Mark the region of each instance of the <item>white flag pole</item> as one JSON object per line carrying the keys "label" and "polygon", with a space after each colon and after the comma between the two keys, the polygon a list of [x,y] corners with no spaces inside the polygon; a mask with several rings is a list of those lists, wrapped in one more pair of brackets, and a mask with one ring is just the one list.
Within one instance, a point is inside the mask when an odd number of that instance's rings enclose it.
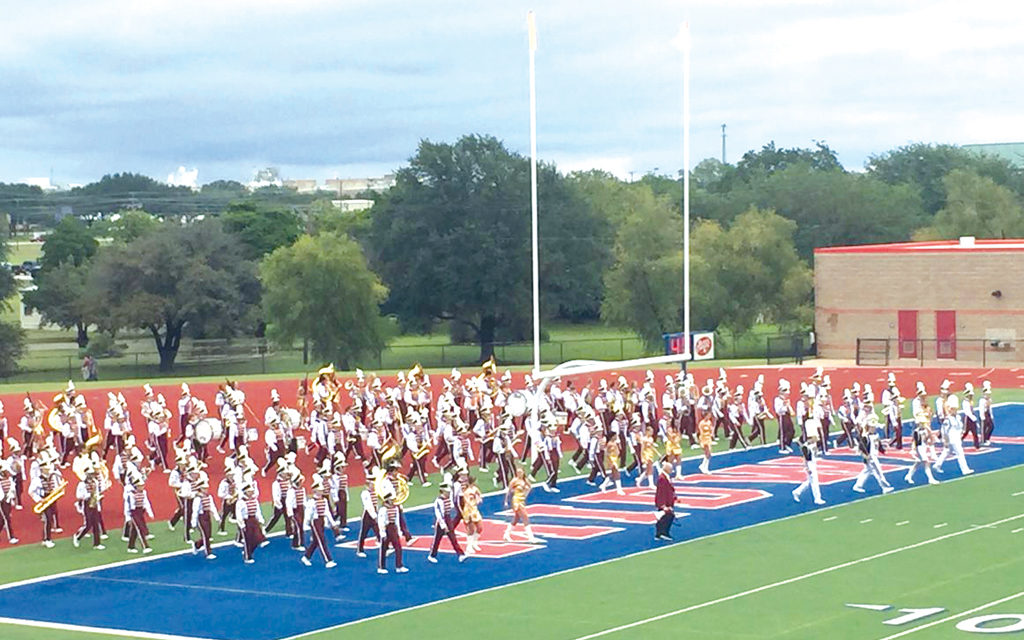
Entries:
{"label": "white flag pole", "polygon": [[536,377],[540,370],[540,322],[539,299],[539,265],[537,171],[536,110],[535,62],[535,54],[537,46],[537,38],[534,14],[531,10],[527,15],[527,20],[529,35],[529,71],[530,117],[531,193],[532,275],[533,311],[533,373]]}
{"label": "white flag pole", "polygon": [[683,318],[686,354],[692,359],[692,344],[690,318],[690,204],[689,183],[690,147],[690,98],[689,93],[690,75],[690,32],[688,22],[684,22],[681,31],[683,54],[683,73],[684,77],[683,92],[683,227]]}

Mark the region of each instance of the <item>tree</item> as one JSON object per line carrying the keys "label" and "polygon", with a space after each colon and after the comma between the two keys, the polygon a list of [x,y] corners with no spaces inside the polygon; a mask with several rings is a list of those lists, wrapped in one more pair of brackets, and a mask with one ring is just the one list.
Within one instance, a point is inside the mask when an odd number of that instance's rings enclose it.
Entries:
{"label": "tree", "polygon": [[[812,278],[810,270],[797,256],[791,239],[796,224],[770,211],[752,209],[738,217],[728,229],[713,221],[698,221],[691,234],[691,323],[693,327],[712,330],[724,325],[738,332],[746,332],[760,317],[770,322],[803,326],[810,323]],[[616,262],[605,277],[606,291],[601,317],[608,322],[632,328],[651,349],[660,345],[663,333],[678,331],[682,326],[682,254],[680,220],[663,207],[635,215],[621,228],[616,244]]]}
{"label": "tree", "polygon": [[1020,196],[1024,196],[1024,171],[1002,158],[974,153],[952,145],[915,143],[869,158],[867,165],[868,173],[889,184],[908,184],[920,190],[924,210],[931,215],[935,214],[946,205],[947,194],[943,182],[946,175],[955,169],[962,169],[972,171],[1012,190]]}
{"label": "tree", "polygon": [[221,216],[224,229],[238,238],[244,246],[244,253],[247,258],[256,260],[280,247],[292,244],[299,236],[302,230],[298,216],[287,209],[264,207],[250,201],[231,204]]}
{"label": "tree", "polygon": [[263,308],[270,325],[269,333],[276,342],[290,347],[298,339],[308,340],[316,357],[324,361],[333,361],[348,369],[352,361],[362,355],[379,352],[385,346],[387,333],[386,320],[380,315],[380,306],[387,297],[387,289],[368,267],[360,246],[349,237],[328,233],[315,236],[304,236],[290,246],[278,248],[263,261],[259,271],[263,289]]}
{"label": "tree", "polygon": [[340,235],[345,235],[360,241],[366,241],[371,230],[372,208],[355,211],[343,211],[339,208],[334,206],[330,199],[319,199],[311,204],[308,215],[310,233],[332,233]]}
{"label": "tree", "polygon": [[927,219],[916,191],[907,185],[889,185],[869,175],[816,171],[805,165],[795,165],[771,176],[760,185],[751,203],[761,208],[774,210],[780,215],[797,223],[793,237],[799,256],[810,261],[815,247],[903,241],[909,239],[911,232]]}
{"label": "tree", "polygon": [[749,182],[765,178],[777,172],[798,164],[805,164],[815,171],[844,171],[835,152],[822,142],[815,142],[815,149],[802,149],[798,148],[786,149],[776,147],[773,140],[758,151],[747,151],[736,165],[736,176],[741,180]]}
{"label": "tree", "polygon": [[254,327],[253,313],[259,301],[259,284],[255,272],[255,264],[243,257],[243,249],[237,238],[223,231],[218,221],[207,221],[183,227],[167,225],[126,245],[109,247],[98,256],[88,278],[88,293],[104,313],[98,323],[101,329],[112,331],[123,328],[143,328],[152,334],[159,353],[161,371],[171,371],[184,333],[197,337],[223,337],[241,334]]}
{"label": "tree", "polygon": [[[24,350],[24,335],[20,327],[13,323],[0,321],[0,377],[6,377],[17,368],[17,362]],[[16,285],[11,272],[5,269],[0,269],[0,310],[11,310],[11,299],[16,293]],[[4,261],[7,256],[6,240],[7,236],[7,224],[0,224],[0,262]],[[0,222],[6,222],[6,218],[0,213]]]}
{"label": "tree", "polygon": [[99,244],[92,234],[82,221],[72,216],[66,216],[58,223],[52,233],[48,234],[42,248],[41,268],[45,271],[50,270],[66,262],[79,266],[96,254]]}
{"label": "tree", "polygon": [[111,216],[106,226],[106,233],[116,242],[129,243],[156,230],[162,223],[159,219],[143,210],[122,210]]}
{"label": "tree", "polygon": [[992,179],[964,169],[955,169],[943,178],[943,188],[946,194],[946,205],[936,213],[932,224],[917,231],[913,236],[919,240],[956,239],[961,236],[972,236],[984,238],[1024,237],[1024,211],[1018,198],[1007,188],[998,184]]}
{"label": "tree", "polygon": [[27,308],[38,310],[41,316],[42,324],[52,324],[64,329],[76,328],[77,334],[77,344],[83,349],[89,342],[88,327],[97,321],[99,312],[87,294],[86,283],[89,267],[89,262],[77,267],[72,262],[66,262],[39,275],[36,289],[23,293],[23,301]]}
{"label": "tree", "polygon": [[[528,160],[510,152],[494,137],[473,135],[460,138],[455,144],[421,142],[415,157],[396,175],[397,184],[375,204],[369,241],[371,263],[392,291],[385,309],[396,313],[404,327],[429,328],[434,321],[446,320],[469,329],[481,348],[481,359],[490,358],[496,338],[517,339],[529,334],[531,312],[530,187]],[[601,275],[609,257],[604,223],[553,166],[538,166],[539,197],[541,312],[547,317],[577,317],[596,314],[601,300]]]}

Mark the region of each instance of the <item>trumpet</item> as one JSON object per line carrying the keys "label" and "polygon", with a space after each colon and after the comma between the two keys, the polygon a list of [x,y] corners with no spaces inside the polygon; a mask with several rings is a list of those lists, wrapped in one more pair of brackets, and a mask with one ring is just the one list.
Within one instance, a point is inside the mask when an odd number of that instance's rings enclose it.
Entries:
{"label": "trumpet", "polygon": [[42,514],[45,511],[65,494],[68,483],[68,481],[62,479],[60,483],[45,497],[33,506],[33,512],[38,515]]}

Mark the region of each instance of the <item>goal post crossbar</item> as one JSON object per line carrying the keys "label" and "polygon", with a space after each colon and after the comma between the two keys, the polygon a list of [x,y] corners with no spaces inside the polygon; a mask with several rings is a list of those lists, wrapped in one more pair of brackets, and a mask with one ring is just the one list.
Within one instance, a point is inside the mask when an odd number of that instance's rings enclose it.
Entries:
{"label": "goal post crossbar", "polygon": [[611,370],[670,364],[691,360],[691,353],[683,353],[616,361],[575,360],[558,365],[551,369],[544,371],[533,369],[532,376],[536,379],[542,379],[563,376],[572,376]]}

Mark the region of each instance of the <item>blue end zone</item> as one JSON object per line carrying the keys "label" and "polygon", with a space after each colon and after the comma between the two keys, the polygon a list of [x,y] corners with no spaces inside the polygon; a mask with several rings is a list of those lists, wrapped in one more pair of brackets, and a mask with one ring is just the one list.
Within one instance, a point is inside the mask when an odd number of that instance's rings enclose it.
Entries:
{"label": "blue end zone", "polygon": [[[244,565],[238,548],[219,546],[215,562],[187,553],[0,589],[0,616],[101,628],[228,640],[275,640],[610,559],[665,545],[654,541],[651,525],[567,518],[534,517],[534,524],[614,527],[614,531],[583,540],[549,538],[546,547],[503,558],[473,558],[460,565],[453,554],[441,553],[437,566],[427,563],[424,551],[406,550],[407,574],[376,575],[376,553],[369,550],[367,559],[356,558],[352,549],[331,548],[339,567],[327,571],[317,553],[313,567],[302,566],[284,538],[276,537],[268,547],[257,550],[255,565]],[[809,491],[799,505],[791,499],[794,482],[768,483],[723,482],[712,477],[690,485],[765,489],[771,496],[713,511],[687,507],[673,533],[678,542],[811,511]],[[1024,435],[1024,406],[998,406],[995,445],[980,455],[968,455],[968,462],[978,473],[1024,463],[1024,442],[999,443],[998,437]],[[652,505],[587,504],[569,499],[596,491],[581,479],[562,481],[560,495],[535,490],[530,497],[530,505],[546,504],[650,513]],[[714,457],[711,469],[725,473],[728,467],[781,459],[773,446]],[[832,506],[862,498],[852,491],[852,479],[821,486],[824,499]],[[433,519],[429,508],[408,511],[408,526],[415,535],[432,535]],[[481,510],[485,517],[502,520],[502,496],[487,496]],[[903,489],[907,463],[883,459],[901,467],[886,474],[893,486]],[[941,480],[960,476],[954,460],[947,460]],[[684,463],[687,473],[697,473],[698,458]],[[867,481],[868,496],[880,492],[873,480]],[[829,456],[826,460],[858,461],[854,456]],[[630,476],[624,476],[624,485],[633,486]]]}

